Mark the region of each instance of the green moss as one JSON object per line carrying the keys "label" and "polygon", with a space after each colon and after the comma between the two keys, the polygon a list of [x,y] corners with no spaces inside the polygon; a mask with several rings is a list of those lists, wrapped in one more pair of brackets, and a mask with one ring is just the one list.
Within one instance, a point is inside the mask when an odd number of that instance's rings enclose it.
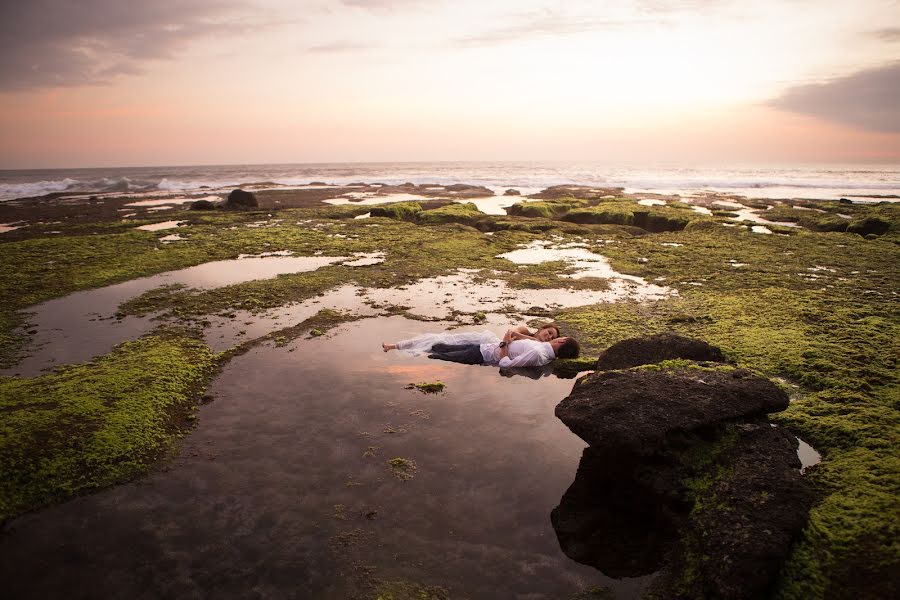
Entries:
{"label": "green moss", "polygon": [[373,600],[449,600],[450,596],[448,591],[444,588],[435,586],[431,587],[407,581],[390,581],[381,583],[377,586],[372,596]]}
{"label": "green moss", "polygon": [[474,203],[453,203],[437,208],[423,211],[417,214],[418,221],[422,223],[431,225],[449,223],[458,223],[470,225],[474,225],[479,219],[485,216]]}
{"label": "green moss", "polygon": [[182,432],[189,428],[188,421],[206,384],[217,369],[213,356],[206,346],[184,332],[172,331],[153,334],[117,347],[111,354],[86,364],[69,367],[57,373],[30,379],[0,378],[0,470],[5,474],[0,480],[0,521],[43,505],[64,500],[80,493],[126,480],[145,472],[153,461],[172,448]]}
{"label": "green moss", "polygon": [[418,468],[416,462],[410,459],[399,457],[387,460],[387,465],[390,472],[398,479],[402,481],[408,481],[414,478]]}
{"label": "green moss", "polygon": [[633,225],[634,221],[634,216],[633,212],[625,210],[613,210],[605,208],[595,207],[572,210],[562,217],[563,220],[577,223],[594,224],[604,224]]}
{"label": "green moss", "polygon": [[401,220],[413,220],[422,209],[421,205],[416,202],[399,202],[399,203],[385,204],[371,207],[370,217],[383,217]]}
{"label": "green moss", "polygon": [[443,392],[446,386],[443,382],[437,381],[436,382],[414,383],[410,383],[407,387],[407,389],[416,389],[426,394],[433,394]]}
{"label": "green moss", "polygon": [[527,201],[516,204],[508,208],[507,212],[511,215],[533,218],[545,218],[549,219],[561,216],[573,209],[588,206],[588,202],[586,200],[571,198],[562,198],[562,199],[538,201]]}

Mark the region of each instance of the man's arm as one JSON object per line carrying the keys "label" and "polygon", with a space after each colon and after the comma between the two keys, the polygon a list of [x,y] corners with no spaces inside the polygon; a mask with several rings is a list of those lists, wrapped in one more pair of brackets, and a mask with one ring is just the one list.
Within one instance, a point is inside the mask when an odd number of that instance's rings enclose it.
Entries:
{"label": "man's arm", "polygon": [[[513,359],[509,359],[508,354],[502,354],[499,364],[501,368],[527,367],[542,366],[551,362],[552,358],[547,357],[536,348],[530,348]],[[506,351],[506,348],[501,349]]]}
{"label": "man's arm", "polygon": [[508,347],[511,342],[513,338],[514,330],[507,330],[502,341],[499,346],[499,353],[501,364],[503,360],[508,360]]}

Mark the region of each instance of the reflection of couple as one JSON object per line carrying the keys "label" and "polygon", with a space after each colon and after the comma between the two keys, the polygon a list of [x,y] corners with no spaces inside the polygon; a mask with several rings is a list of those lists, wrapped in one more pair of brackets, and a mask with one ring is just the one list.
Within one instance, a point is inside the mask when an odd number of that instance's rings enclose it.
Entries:
{"label": "reflection of couple", "polygon": [[576,358],[580,350],[579,345],[574,338],[560,337],[558,327],[552,324],[543,326],[533,333],[523,324],[507,331],[502,340],[491,331],[454,333],[426,334],[392,344],[383,343],[384,352],[395,349],[416,353],[429,352],[429,358],[471,364],[497,365],[504,368],[544,366],[557,358]]}

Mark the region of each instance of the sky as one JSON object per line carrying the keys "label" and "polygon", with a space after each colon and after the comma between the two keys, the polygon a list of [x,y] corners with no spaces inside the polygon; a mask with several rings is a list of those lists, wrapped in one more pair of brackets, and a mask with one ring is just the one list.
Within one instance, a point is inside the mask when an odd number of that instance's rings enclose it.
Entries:
{"label": "sky", "polygon": [[552,2],[528,0],[297,0],[0,0],[0,169],[107,166],[372,161],[578,160],[626,164],[716,164],[900,163],[900,0],[573,0]]}

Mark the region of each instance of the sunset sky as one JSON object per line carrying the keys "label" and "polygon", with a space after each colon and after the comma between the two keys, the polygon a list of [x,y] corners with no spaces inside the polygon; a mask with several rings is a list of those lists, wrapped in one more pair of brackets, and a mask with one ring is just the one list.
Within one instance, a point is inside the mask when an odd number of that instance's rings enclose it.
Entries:
{"label": "sunset sky", "polygon": [[565,160],[720,163],[900,162],[900,0],[742,0],[618,0],[600,1],[462,0],[35,0],[3,3],[0,36],[0,168],[20,168],[290,162],[472,160]]}

